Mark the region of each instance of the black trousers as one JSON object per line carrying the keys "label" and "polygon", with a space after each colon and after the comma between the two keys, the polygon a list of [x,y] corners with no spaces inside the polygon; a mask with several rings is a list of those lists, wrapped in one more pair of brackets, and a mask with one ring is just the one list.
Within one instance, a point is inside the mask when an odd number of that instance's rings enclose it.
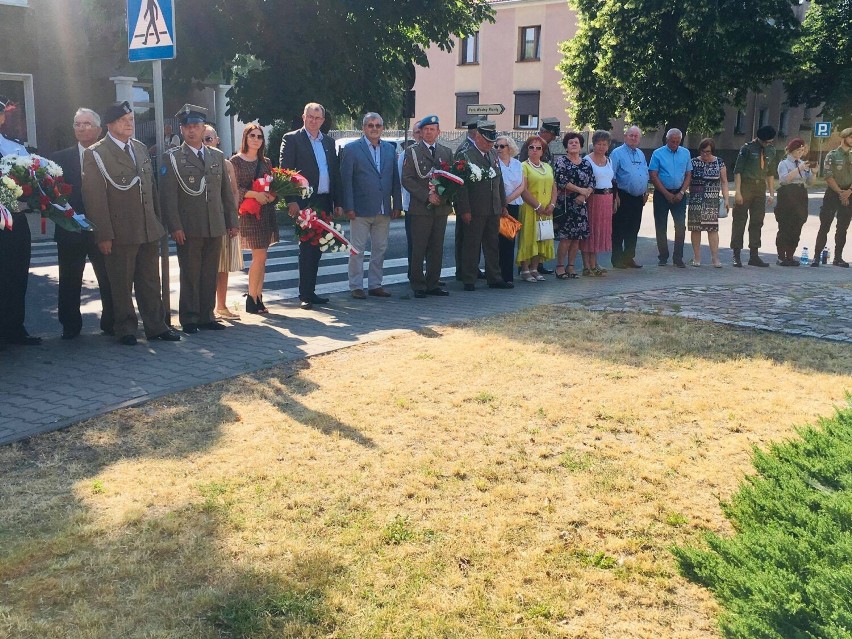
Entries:
{"label": "black trousers", "polygon": [[644,204],[644,195],[635,196],[623,190],[618,189],[619,205],[613,217],[612,224],[612,249],[611,262],[615,268],[634,260]]}
{"label": "black trousers", "polygon": [[820,212],[820,226],[817,236],[814,254],[815,260],[827,245],[828,233],[836,215],[837,223],[835,237],[835,250],[833,260],[841,260],[846,241],[847,232],[852,218],[852,200],[848,206],[842,204],[837,193],[830,188],[826,190]]}
{"label": "black trousers", "polygon": [[761,232],[765,217],[766,197],[766,188],[765,181],[750,181],[742,180],[741,185],[743,204],[735,204],[732,214],[732,228],[730,248],[742,250],[746,225],[749,233],[748,247],[753,250],[760,248],[761,244]]}
{"label": "black trousers", "polygon": [[[315,291],[320,260],[322,253],[318,245],[314,246],[308,242],[299,242],[299,297],[301,301],[308,301],[316,295]],[[334,213],[330,194],[319,194],[312,197],[309,205],[313,208],[324,211],[330,215]]]}
{"label": "black trousers", "polygon": [[78,333],[82,327],[82,316],[80,310],[83,274],[87,257],[91,262],[99,286],[102,308],[100,323],[101,330],[108,332],[113,331],[114,317],[111,289],[103,255],[98,248],[92,233],[88,233],[77,241],[68,242],[62,241],[57,243],[59,274],[58,297],[58,318],[65,332]]}
{"label": "black trousers", "polygon": [[[513,282],[515,269],[514,259],[516,238],[509,239],[500,234],[499,239],[499,261],[502,278],[505,282]],[[520,206],[509,204],[507,207],[509,213],[515,220],[519,219],[519,212]]]}
{"label": "black trousers", "polygon": [[13,230],[0,230],[0,341],[15,340],[25,337],[29,334],[24,327],[25,315],[25,302],[31,255],[31,234],[25,213],[13,213]]}
{"label": "black trousers", "polygon": [[[807,221],[808,211],[808,195],[805,187],[797,185],[783,185],[778,188],[777,203],[775,209],[775,215],[778,226],[778,232],[776,238],[776,246],[780,249],[790,248],[794,249],[798,246],[803,225]],[[815,253],[814,259],[818,258]]]}

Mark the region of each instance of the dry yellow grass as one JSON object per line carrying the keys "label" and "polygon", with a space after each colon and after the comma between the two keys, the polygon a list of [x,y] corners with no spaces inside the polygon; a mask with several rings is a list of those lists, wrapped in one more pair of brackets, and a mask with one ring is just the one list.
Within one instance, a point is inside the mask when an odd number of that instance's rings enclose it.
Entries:
{"label": "dry yellow grass", "polygon": [[667,318],[632,315],[599,315],[556,308],[542,308],[473,325],[438,329],[352,348],[306,361],[186,392],[0,450],[0,637],[175,638],[252,637],[454,637],[714,638],[716,607],[708,593],[678,576],[669,546],[698,540],[703,530],[729,531],[718,505],[750,470],[750,447],[794,435],[794,427],[830,413],[852,386],[852,348]]}

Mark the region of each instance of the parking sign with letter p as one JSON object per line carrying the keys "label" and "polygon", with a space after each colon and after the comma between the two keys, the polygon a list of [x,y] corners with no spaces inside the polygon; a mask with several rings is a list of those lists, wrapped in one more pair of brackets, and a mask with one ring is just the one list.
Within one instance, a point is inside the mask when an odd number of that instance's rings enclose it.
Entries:
{"label": "parking sign with letter p", "polygon": [[814,125],[814,137],[826,138],[830,137],[831,131],[831,122],[816,122]]}

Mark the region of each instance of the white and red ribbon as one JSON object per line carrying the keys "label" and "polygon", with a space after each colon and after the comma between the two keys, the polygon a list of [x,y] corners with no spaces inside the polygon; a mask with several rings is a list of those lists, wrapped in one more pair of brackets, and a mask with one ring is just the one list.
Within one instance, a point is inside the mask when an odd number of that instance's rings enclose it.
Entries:
{"label": "white and red ribbon", "polygon": [[10,210],[1,204],[0,203],[0,231],[5,230],[12,230],[13,226],[13,218]]}
{"label": "white and red ribbon", "polygon": [[328,231],[345,246],[346,246],[351,254],[356,255],[361,253],[352,246],[350,242],[336,229],[331,225],[319,218],[313,209],[308,208],[301,210],[295,219],[299,226],[304,229],[320,227]]}

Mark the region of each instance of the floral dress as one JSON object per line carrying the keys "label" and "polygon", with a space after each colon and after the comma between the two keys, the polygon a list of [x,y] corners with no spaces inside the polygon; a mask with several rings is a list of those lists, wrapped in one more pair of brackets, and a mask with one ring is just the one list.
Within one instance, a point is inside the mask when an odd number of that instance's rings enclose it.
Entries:
{"label": "floral dress", "polygon": [[692,159],[692,176],[690,187],[687,222],[688,231],[719,231],[718,218],[720,206],[721,172],[725,164],[718,156],[710,162],[705,162],[697,157]]}
{"label": "floral dress", "polygon": [[587,159],[582,159],[579,164],[575,164],[566,156],[560,156],[554,160],[554,170],[556,185],[559,190],[557,209],[554,213],[554,231],[556,240],[586,240],[590,234],[589,220],[585,200],[577,202],[578,193],[564,190],[569,183],[582,188],[595,188],[595,180],[592,165]]}

